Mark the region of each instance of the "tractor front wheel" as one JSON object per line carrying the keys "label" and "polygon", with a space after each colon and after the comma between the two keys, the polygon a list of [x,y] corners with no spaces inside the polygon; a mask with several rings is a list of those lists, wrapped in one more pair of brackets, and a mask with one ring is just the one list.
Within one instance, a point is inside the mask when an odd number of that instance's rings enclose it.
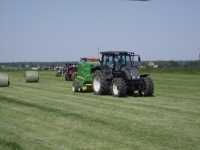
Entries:
{"label": "tractor front wheel", "polygon": [[110,86],[109,81],[107,81],[102,72],[98,70],[98,72],[97,70],[94,74],[93,83],[93,90],[95,94],[100,95],[108,94],[110,92],[110,88],[109,88]]}
{"label": "tractor front wheel", "polygon": [[112,84],[112,92],[113,96],[119,97],[123,97],[127,96],[127,85],[123,78],[114,78]]}

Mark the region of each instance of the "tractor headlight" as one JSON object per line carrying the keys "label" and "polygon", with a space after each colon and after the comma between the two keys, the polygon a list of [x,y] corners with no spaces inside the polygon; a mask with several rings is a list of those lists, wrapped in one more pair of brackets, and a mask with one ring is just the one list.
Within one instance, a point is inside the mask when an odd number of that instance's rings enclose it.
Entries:
{"label": "tractor headlight", "polygon": [[139,79],[140,77],[140,76],[134,73],[131,73],[132,80]]}
{"label": "tractor headlight", "polygon": [[129,72],[132,80],[135,80],[140,78],[139,72],[136,70],[130,70],[130,72]]}

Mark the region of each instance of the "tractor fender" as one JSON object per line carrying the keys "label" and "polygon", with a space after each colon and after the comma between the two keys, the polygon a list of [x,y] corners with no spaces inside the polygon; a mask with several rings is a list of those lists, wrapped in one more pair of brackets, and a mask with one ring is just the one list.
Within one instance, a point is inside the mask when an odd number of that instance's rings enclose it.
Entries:
{"label": "tractor fender", "polygon": [[96,66],[91,69],[91,73],[94,74],[96,72],[94,71],[101,70],[101,67],[100,66]]}
{"label": "tractor fender", "polygon": [[139,72],[137,68],[127,67],[123,67],[121,70],[125,76],[125,77],[127,80],[138,79],[136,78],[140,77]]}
{"label": "tractor fender", "polygon": [[112,79],[113,78],[112,71],[113,70],[105,69],[105,67],[97,66],[91,69],[91,73],[94,74],[97,70],[100,71],[101,71],[102,75],[103,73],[104,78],[108,79]]}
{"label": "tractor fender", "polygon": [[124,69],[122,69],[122,76],[126,78],[127,80],[131,80],[131,75],[129,71],[130,70]]}

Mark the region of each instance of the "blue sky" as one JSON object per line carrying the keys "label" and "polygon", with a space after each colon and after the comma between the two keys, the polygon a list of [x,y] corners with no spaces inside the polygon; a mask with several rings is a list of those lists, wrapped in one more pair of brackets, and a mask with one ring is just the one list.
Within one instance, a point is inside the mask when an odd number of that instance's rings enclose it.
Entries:
{"label": "blue sky", "polygon": [[200,52],[200,0],[152,0],[148,2],[133,2],[126,0],[49,0],[0,0],[0,62],[25,61],[56,61],[79,60],[80,57],[87,56],[97,56],[97,49],[109,50],[113,49],[120,50],[133,50],[140,54],[143,59],[175,60],[182,60],[197,59]]}

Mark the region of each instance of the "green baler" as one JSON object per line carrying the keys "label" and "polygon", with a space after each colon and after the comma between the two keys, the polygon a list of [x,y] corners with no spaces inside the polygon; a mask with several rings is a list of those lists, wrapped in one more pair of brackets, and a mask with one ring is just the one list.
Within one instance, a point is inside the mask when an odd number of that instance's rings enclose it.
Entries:
{"label": "green baler", "polygon": [[81,58],[81,60],[79,64],[78,65],[77,70],[77,74],[74,81],[73,82],[72,87],[72,91],[75,92],[83,92],[92,91],[92,83],[93,77],[91,72],[92,68],[94,68],[99,63],[98,59],[92,58]]}

